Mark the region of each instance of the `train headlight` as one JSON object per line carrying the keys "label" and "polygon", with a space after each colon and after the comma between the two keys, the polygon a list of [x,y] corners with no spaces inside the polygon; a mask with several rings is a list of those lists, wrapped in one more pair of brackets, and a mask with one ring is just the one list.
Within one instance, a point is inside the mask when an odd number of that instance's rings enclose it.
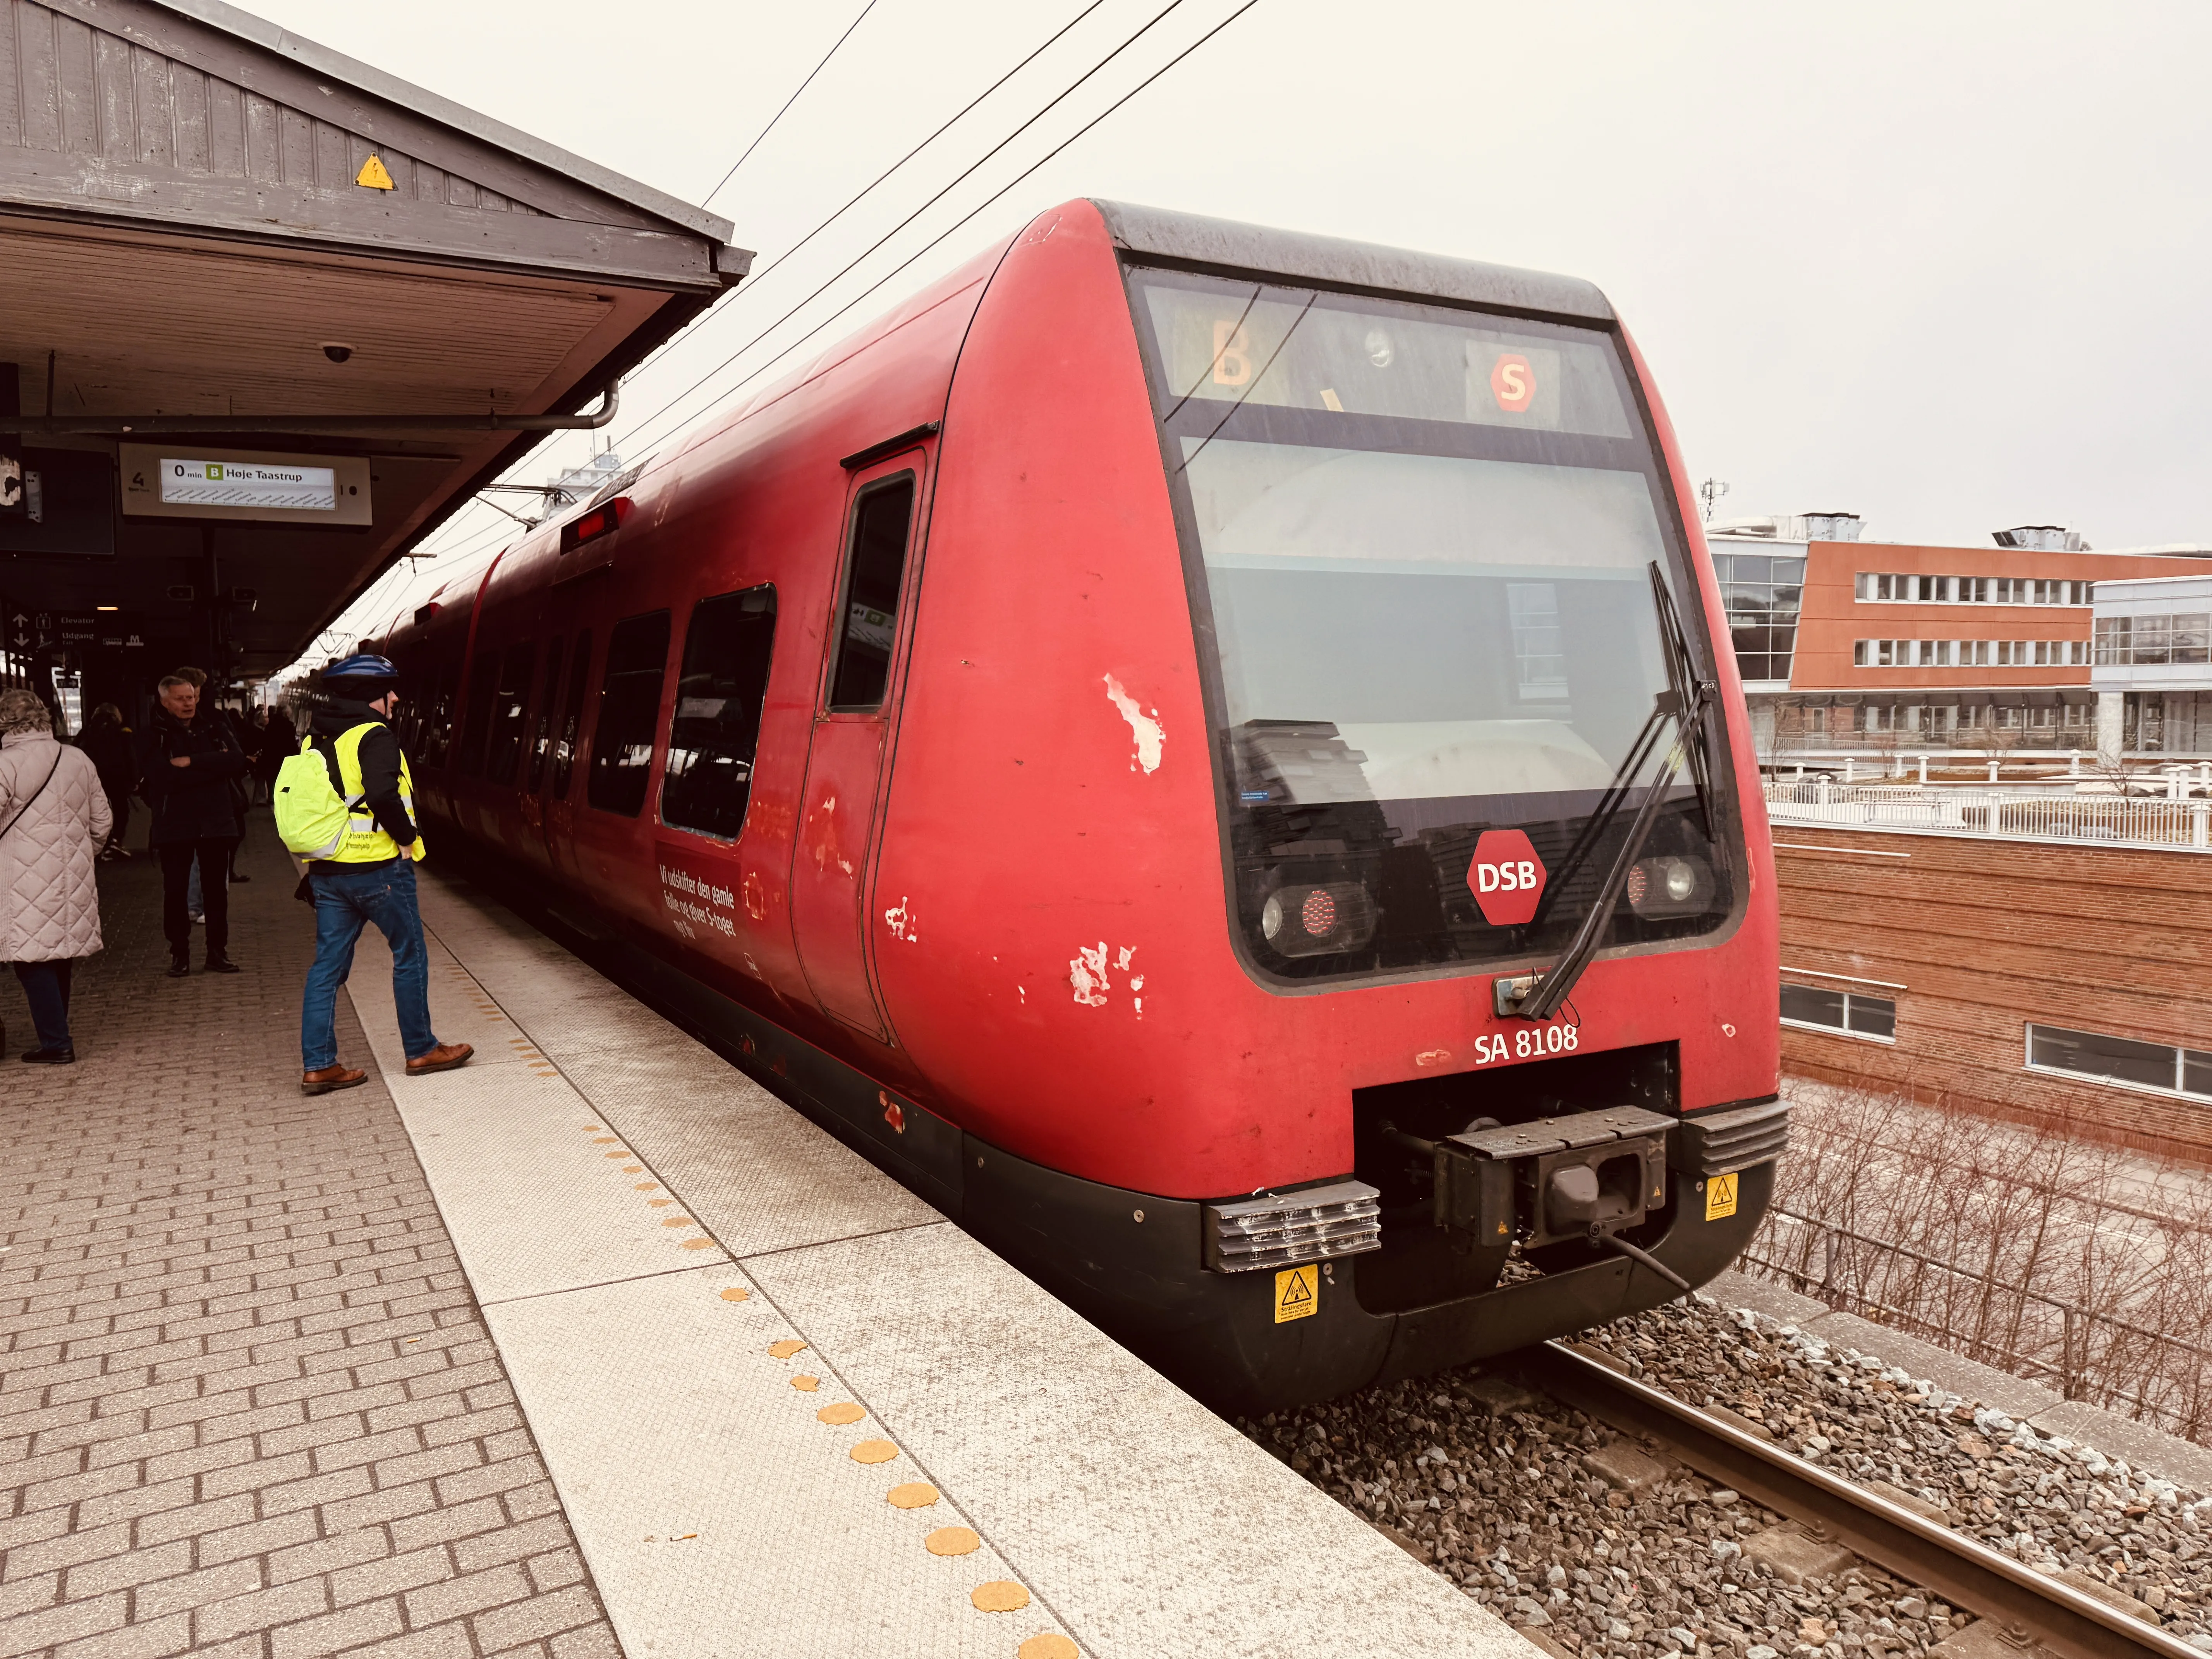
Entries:
{"label": "train headlight", "polygon": [[1259,917],[1261,934],[1271,948],[1288,957],[1320,955],[1358,948],[1372,936],[1376,918],[1375,905],[1364,884],[1354,881],[1282,886],[1267,896]]}
{"label": "train headlight", "polygon": [[1700,914],[1710,907],[1715,889],[1711,871],[1704,860],[1681,855],[1663,855],[1639,860],[1630,871],[1625,893],[1632,909],[1640,916],[1656,918]]}

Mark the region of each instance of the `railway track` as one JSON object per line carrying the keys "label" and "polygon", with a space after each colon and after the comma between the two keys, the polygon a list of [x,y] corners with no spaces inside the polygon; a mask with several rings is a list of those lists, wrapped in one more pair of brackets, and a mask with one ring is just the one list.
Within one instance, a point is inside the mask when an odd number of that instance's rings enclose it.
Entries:
{"label": "railway track", "polygon": [[1531,1383],[1624,1434],[1654,1443],[1685,1464],[1995,1625],[1998,1652],[2075,1659],[2201,1659],[2205,1656],[2148,1622],[2072,1589],[1936,1522],[1932,1522],[1557,1341],[1528,1352],[1524,1370]]}

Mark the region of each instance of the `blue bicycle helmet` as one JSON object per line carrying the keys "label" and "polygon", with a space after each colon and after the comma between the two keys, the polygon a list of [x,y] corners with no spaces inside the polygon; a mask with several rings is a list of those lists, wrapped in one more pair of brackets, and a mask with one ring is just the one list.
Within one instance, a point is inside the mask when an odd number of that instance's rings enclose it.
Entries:
{"label": "blue bicycle helmet", "polygon": [[348,691],[366,690],[375,685],[396,685],[400,678],[398,669],[386,657],[368,653],[356,653],[327,667],[320,676],[326,688]]}

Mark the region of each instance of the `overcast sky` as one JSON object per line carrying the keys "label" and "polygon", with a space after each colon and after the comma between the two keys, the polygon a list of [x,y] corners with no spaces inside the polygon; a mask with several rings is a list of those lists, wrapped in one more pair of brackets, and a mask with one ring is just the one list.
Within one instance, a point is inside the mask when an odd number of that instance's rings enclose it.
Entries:
{"label": "overcast sky", "polygon": [[[2212,332],[2201,312],[2212,252],[2212,102],[2203,93],[2212,10],[2200,4],[1503,5],[1265,0],[819,337],[829,340],[1060,199],[1095,194],[1580,275],[1607,291],[1644,350],[1697,477],[1730,484],[1719,514],[1856,510],[1870,538],[1986,545],[1990,530],[2027,521],[2071,524],[2099,547],[2211,538]],[[252,0],[252,8],[296,31],[692,202],[702,199],[863,4],[534,0]],[[1226,16],[1242,0],[1182,0],[1162,22],[830,293],[649,432],[634,427],[932,195],[1168,3],[1105,0],[1077,29],[781,270],[744,289],[624,392],[624,453],[644,454],[706,399],[918,248]],[[878,0],[848,41],[713,204],[764,264],[1079,11],[1084,0]],[[500,542],[481,507],[439,534],[415,592],[477,562]],[[516,474],[533,483],[586,446],[568,437]]]}

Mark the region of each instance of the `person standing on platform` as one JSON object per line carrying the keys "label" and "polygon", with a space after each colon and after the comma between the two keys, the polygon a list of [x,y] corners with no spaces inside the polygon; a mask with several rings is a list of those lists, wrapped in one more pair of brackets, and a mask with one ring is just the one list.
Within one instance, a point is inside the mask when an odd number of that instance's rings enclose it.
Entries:
{"label": "person standing on platform", "polygon": [[198,869],[206,928],[205,968],[208,972],[236,973],[241,969],[228,959],[227,868],[231,848],[242,836],[243,823],[234,785],[245,773],[246,759],[228,722],[217,711],[200,707],[200,689],[181,671],[161,680],[156,709],[137,745],[141,788],[153,815],[149,842],[163,868],[163,928],[171,950],[170,977],[189,975],[191,921],[188,890],[194,865]]}
{"label": "person standing on platform", "polygon": [[137,781],[131,732],[114,702],[98,704],[76,743],[94,764],[110,809],[112,828],[99,856],[102,862],[118,861],[131,857],[123,844],[130,819],[131,797]]}
{"label": "person standing on platform", "polygon": [[39,1044],[20,1055],[26,1063],[66,1065],[76,1058],[68,1019],[72,961],[102,948],[94,860],[112,827],[107,797],[94,761],[78,750],[55,739],[49,712],[31,690],[17,689],[0,692],[0,957],[11,963],[30,1006]]}
{"label": "person standing on platform", "polygon": [[315,903],[318,952],[304,988],[302,1015],[302,1093],[318,1095],[364,1083],[367,1071],[339,1063],[335,1024],[336,994],[349,975],[356,944],[365,925],[375,924],[392,951],[393,993],[407,1075],[418,1076],[458,1067],[471,1059],[472,1046],[442,1042],[434,1036],[428,1012],[427,949],[419,913],[415,867],[426,852],[414,815],[411,775],[405,755],[386,721],[397,702],[398,671],[388,659],[359,652],[329,667],[321,677],[325,700],[313,717],[308,751],[336,773],[331,781],[346,809],[345,824],[327,856],[309,857],[308,873]]}

